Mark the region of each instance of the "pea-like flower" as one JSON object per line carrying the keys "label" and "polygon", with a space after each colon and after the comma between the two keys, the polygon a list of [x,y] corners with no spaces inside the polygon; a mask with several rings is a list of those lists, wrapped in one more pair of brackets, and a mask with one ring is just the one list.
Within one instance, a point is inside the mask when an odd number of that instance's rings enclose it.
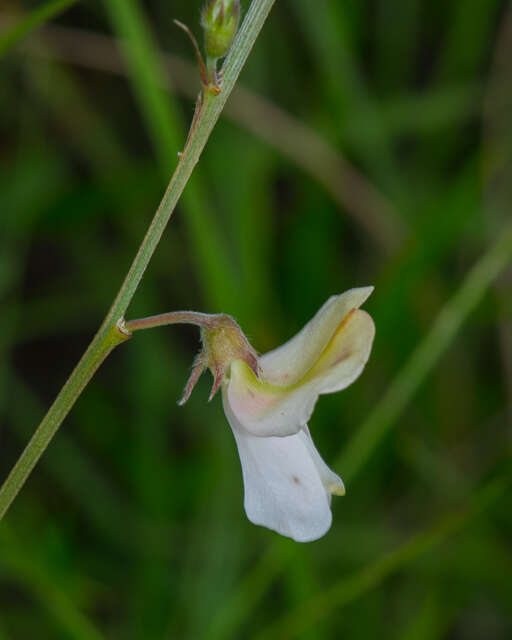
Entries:
{"label": "pea-like flower", "polygon": [[302,542],[315,540],[324,535],[331,525],[332,517],[330,506],[332,495],[345,495],[342,479],[328,467],[314,446],[307,424],[319,395],[340,391],[352,383],[361,373],[369,357],[375,332],[374,324],[370,316],[360,308],[372,291],[373,287],[361,287],[330,297],[309,323],[294,337],[282,346],[261,356],[257,354],[233,318],[224,314],[213,315],[189,311],[178,311],[120,323],[119,330],[129,338],[132,331],[171,324],[184,323],[197,324],[201,329],[202,349],[196,359],[180,405],[187,401],[198,379],[208,367],[214,379],[210,400],[221,387],[224,410],[235,437],[241,462],[245,496],[244,505],[249,520]]}
{"label": "pea-like flower", "polygon": [[352,383],[361,373],[369,357],[375,331],[371,317],[360,308],[372,291],[373,287],[361,287],[330,297],[309,323],[294,337],[282,346],[259,357],[231,316],[199,314],[203,348],[196,360],[181,403],[185,403],[202,372],[208,367],[215,378],[210,399],[220,386],[225,414],[233,431],[241,461],[245,495],[244,504],[248,518],[255,524],[262,525],[301,542],[312,541],[324,535],[330,527],[332,519],[330,507],[331,495],[345,495],[342,479],[328,467],[314,446],[307,424],[319,395],[340,391]]}

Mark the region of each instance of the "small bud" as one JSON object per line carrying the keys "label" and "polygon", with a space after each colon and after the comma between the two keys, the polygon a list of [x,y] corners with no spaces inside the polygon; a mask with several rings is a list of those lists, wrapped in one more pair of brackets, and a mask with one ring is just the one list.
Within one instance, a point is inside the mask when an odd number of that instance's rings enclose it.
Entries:
{"label": "small bud", "polygon": [[205,34],[205,48],[207,57],[213,59],[224,57],[228,52],[234,39],[238,26],[240,15],[240,4],[239,0],[211,0],[202,13],[201,23]]}

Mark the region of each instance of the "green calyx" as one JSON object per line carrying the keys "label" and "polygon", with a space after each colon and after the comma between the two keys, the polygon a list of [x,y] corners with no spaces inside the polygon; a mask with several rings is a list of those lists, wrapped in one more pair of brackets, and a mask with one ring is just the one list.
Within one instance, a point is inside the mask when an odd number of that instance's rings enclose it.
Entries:
{"label": "green calyx", "polygon": [[240,13],[240,0],[212,0],[203,11],[201,21],[205,36],[205,48],[207,57],[213,59],[224,57],[228,52],[232,44],[238,28]]}

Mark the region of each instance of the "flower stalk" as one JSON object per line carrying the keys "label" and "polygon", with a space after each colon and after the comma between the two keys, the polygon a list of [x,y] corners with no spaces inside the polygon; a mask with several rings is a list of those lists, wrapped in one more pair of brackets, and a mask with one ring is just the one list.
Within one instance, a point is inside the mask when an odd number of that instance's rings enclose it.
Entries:
{"label": "flower stalk", "polygon": [[224,63],[222,90],[215,94],[207,92],[194,121],[194,125],[166,191],[128,272],[108,313],[96,335],[52,405],[0,490],[0,520],[4,515],[58,429],[60,425],[93,375],[110,352],[130,336],[123,329],[123,318],[179,199],[199,159],[209,137],[236,82],[237,78],[273,5],[275,0],[253,0]]}
{"label": "flower stalk", "polygon": [[180,324],[191,324],[205,328],[213,328],[219,315],[215,314],[209,314],[191,311],[175,311],[128,321],[123,320],[120,324],[120,328],[126,332],[131,333],[140,330],[160,327],[169,325]]}

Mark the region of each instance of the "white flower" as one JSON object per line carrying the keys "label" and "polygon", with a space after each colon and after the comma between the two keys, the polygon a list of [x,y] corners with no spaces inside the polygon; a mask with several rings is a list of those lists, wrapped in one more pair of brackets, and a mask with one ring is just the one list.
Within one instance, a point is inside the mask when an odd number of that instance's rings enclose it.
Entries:
{"label": "white flower", "polygon": [[245,495],[244,504],[248,519],[301,542],[315,540],[324,535],[331,525],[330,495],[345,495],[343,481],[327,466],[314,446],[307,424],[319,395],[339,391],[351,384],[361,373],[369,357],[375,331],[371,317],[359,308],[372,292],[372,286],[350,290],[327,301],[308,324],[293,339],[276,349],[258,358],[234,321],[227,316],[217,316],[221,321],[214,327],[202,328],[203,350],[198,358],[185,394],[186,401],[200,373],[209,366],[215,377],[214,390],[221,385],[224,410],[235,437],[241,462]]}

